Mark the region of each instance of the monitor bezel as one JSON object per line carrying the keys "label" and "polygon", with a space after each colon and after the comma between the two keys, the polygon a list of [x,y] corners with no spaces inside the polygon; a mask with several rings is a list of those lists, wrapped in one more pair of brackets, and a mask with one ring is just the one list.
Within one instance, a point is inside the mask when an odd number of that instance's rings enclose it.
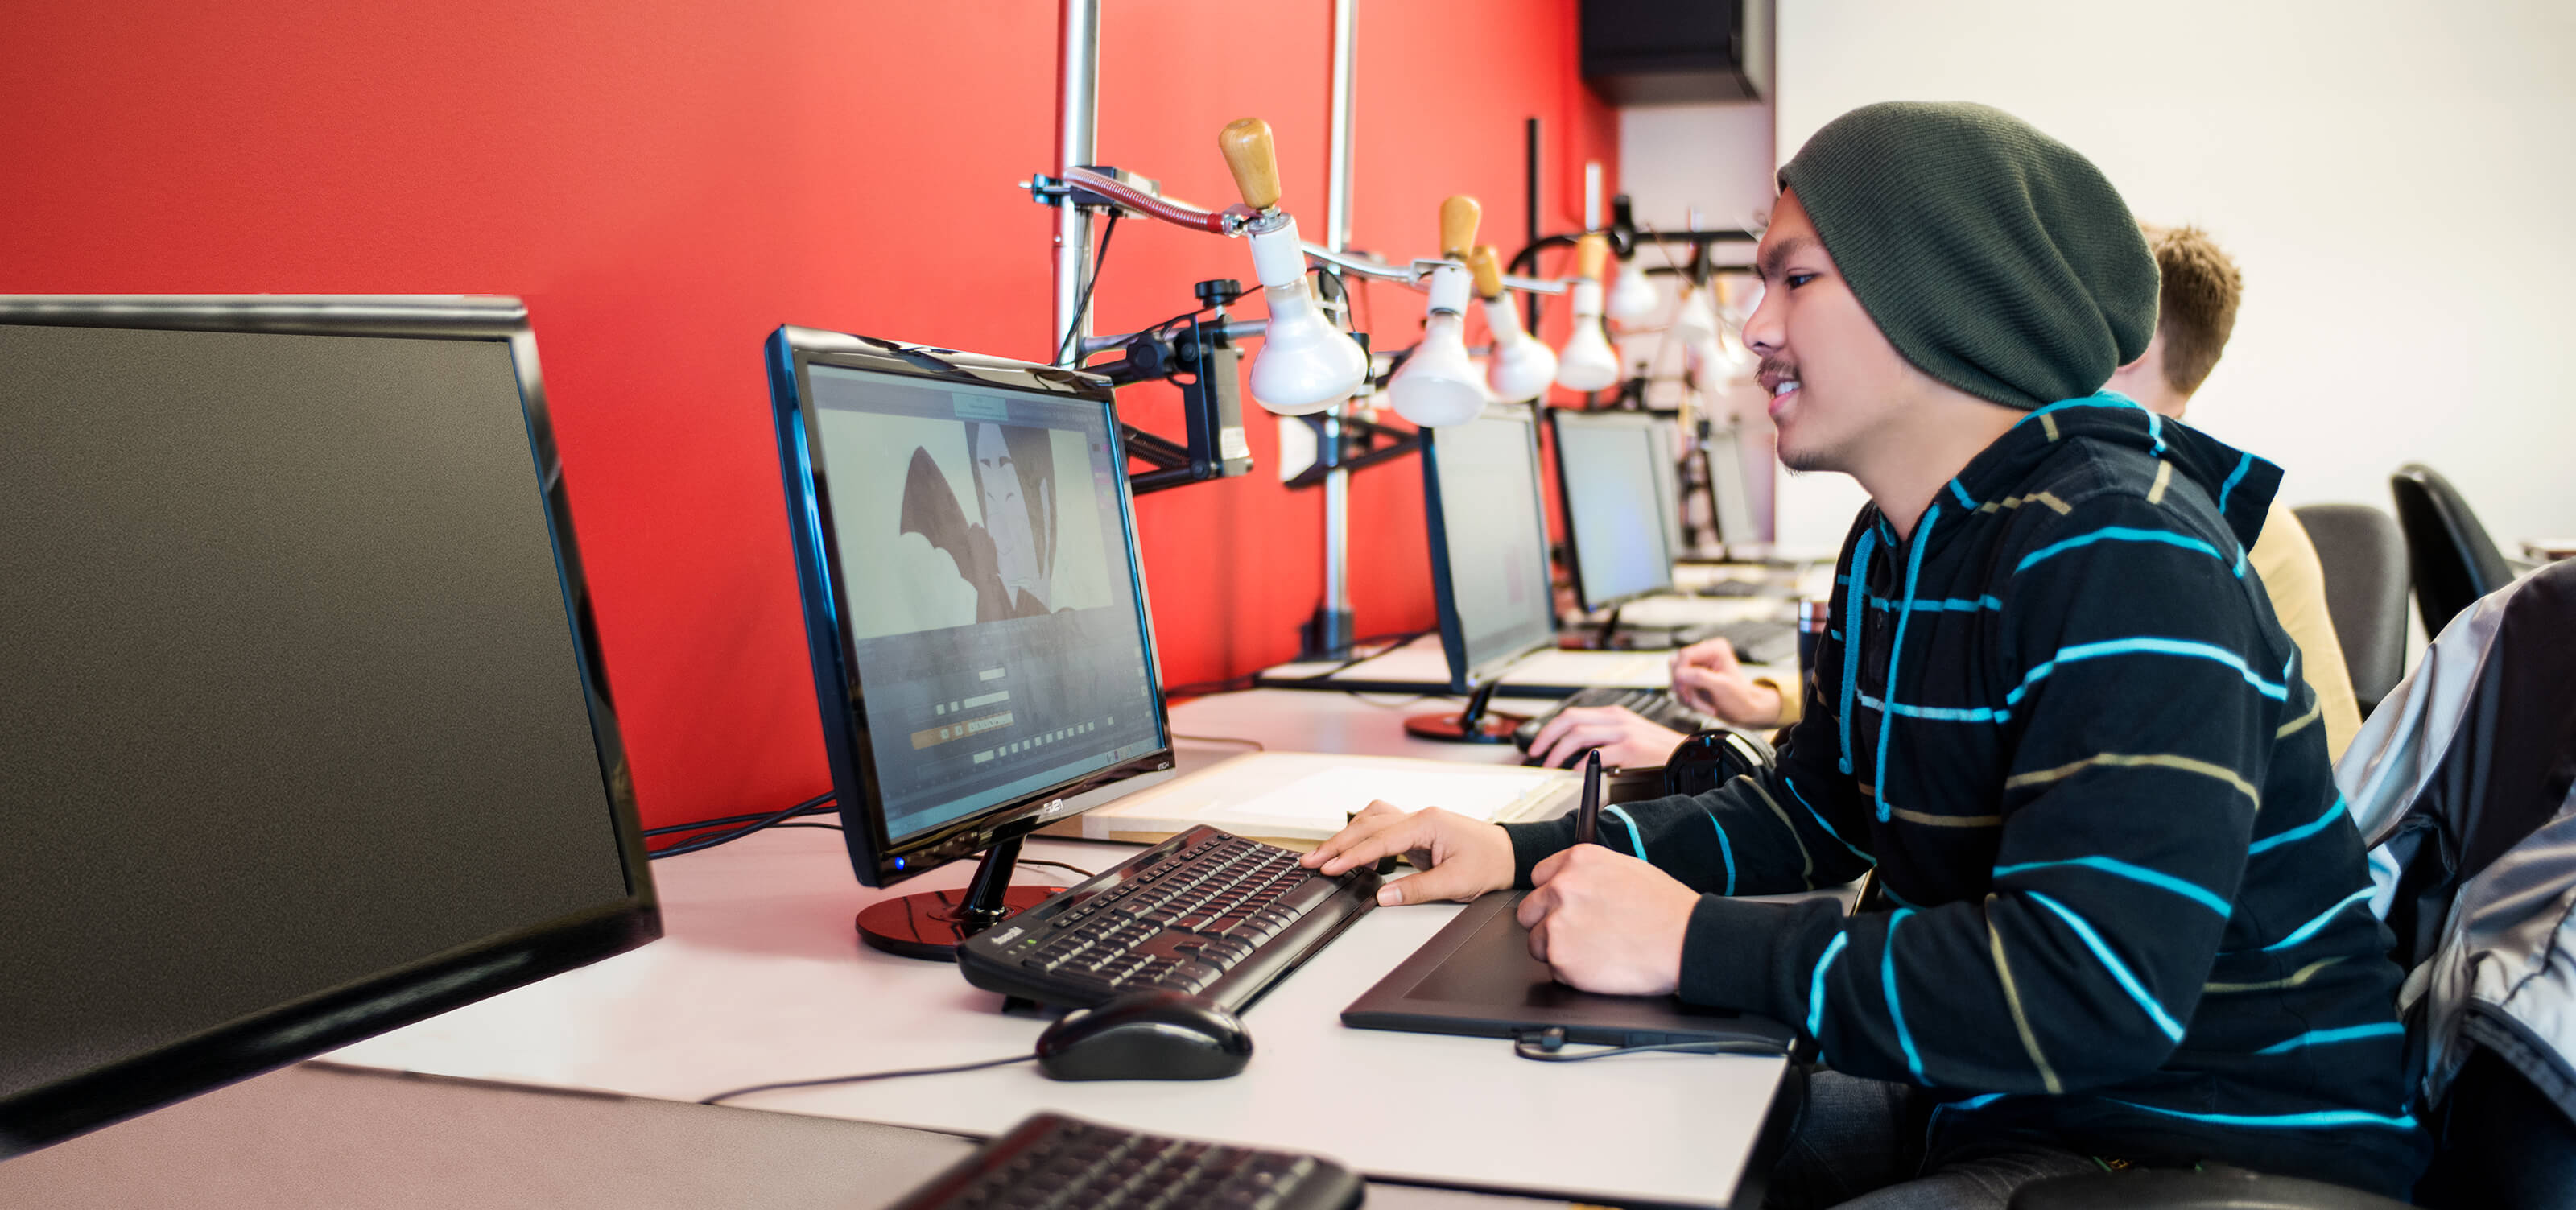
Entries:
{"label": "monitor bezel", "polygon": [[482,341],[508,345],[556,563],[562,599],[627,888],[626,897],[441,952],[369,977],[226,1023],[171,1045],[0,1099],[0,1159],[80,1134],[638,947],[662,935],[658,900],[613,702],[527,310],[519,299],[499,296],[178,296],[0,296],[0,327],[57,327]]}
{"label": "monitor bezel", "polygon": [[1422,428],[1421,460],[1424,470],[1424,493],[1437,622],[1450,675],[1450,693],[1471,693],[1534,652],[1553,646],[1558,620],[1548,554],[1543,489],[1537,481],[1542,472],[1538,443],[1539,421],[1533,404],[1489,403],[1477,419],[1503,419],[1524,426],[1532,478],[1531,498],[1539,541],[1540,599],[1546,601],[1550,627],[1545,637],[1469,665],[1462,619],[1457,607],[1437,452],[1438,428]]}
{"label": "monitor bezel", "polygon": [[1127,458],[1110,385],[1105,378],[1076,370],[783,324],[766,342],[773,411],[804,623],[827,759],[853,871],[864,887],[887,886],[1087,810],[1074,797],[1129,777],[1171,768],[1174,756],[1130,487],[1124,474],[1118,477],[1119,505],[1160,748],[1034,791],[898,841],[887,832],[858,668],[849,655],[857,643],[839,602],[847,596],[808,371],[814,364],[1044,395],[1099,406],[1108,436],[1112,466],[1126,468]]}
{"label": "monitor bezel", "polygon": [[[1645,469],[1651,477],[1656,473],[1653,464],[1659,458],[1654,416],[1649,412],[1552,408],[1548,412],[1550,438],[1555,454],[1555,477],[1564,531],[1565,564],[1580,606],[1588,613],[1613,608],[1641,598],[1672,593],[1675,589],[1671,523],[1658,519],[1657,540],[1663,551],[1661,581],[1631,592],[1596,598],[1583,576],[1579,527],[1564,447],[1565,426],[1635,429],[1644,436],[1649,464]],[[1660,479],[1656,486],[1657,504],[1663,502]]]}

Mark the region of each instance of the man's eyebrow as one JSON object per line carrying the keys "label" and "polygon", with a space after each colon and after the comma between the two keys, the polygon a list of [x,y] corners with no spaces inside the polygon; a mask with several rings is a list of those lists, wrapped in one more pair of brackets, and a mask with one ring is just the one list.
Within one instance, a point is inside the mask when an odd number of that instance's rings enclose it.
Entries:
{"label": "man's eyebrow", "polygon": [[1781,274],[1783,262],[1805,251],[1816,244],[1814,237],[1801,235],[1788,237],[1762,251],[1757,261],[1756,276],[1766,284]]}

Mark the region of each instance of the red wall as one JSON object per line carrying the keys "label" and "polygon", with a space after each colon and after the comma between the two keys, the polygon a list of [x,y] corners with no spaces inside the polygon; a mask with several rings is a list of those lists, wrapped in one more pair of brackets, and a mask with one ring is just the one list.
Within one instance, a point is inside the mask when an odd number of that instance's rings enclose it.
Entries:
{"label": "red wall", "polygon": [[[641,6],[538,0],[438,0],[409,6],[242,0],[219,4],[48,5],[14,14],[0,68],[0,293],[492,293],[522,296],[531,308],[616,697],[648,824],[785,804],[825,787],[767,410],[760,343],[782,321],[1043,360],[1050,326],[1050,216],[1011,184],[1052,166],[1057,9],[1042,0],[757,0]],[[1579,219],[1581,159],[1615,160],[1615,118],[1575,77],[1573,0],[1360,0],[1353,244],[1400,258],[1431,252],[1439,199],[1464,191],[1484,199],[1489,243],[1521,242],[1522,119],[1545,121],[1547,228]],[[1253,11],[1172,0],[1109,0],[1103,22],[1099,156],[1209,205],[1232,200],[1214,134],[1229,119],[1260,114],[1276,128],[1289,206],[1312,239],[1322,235],[1330,0],[1276,0]],[[1140,499],[1137,509],[1167,681],[1229,677],[1290,656],[1321,585],[1321,495],[1278,485],[1273,424],[1254,414],[1255,474]],[[1361,633],[1427,627],[1432,615],[1417,466],[1408,461],[1354,478],[1353,595]],[[1102,331],[1125,330],[1187,308],[1193,280],[1251,275],[1240,243],[1132,221],[1119,230],[1095,303]],[[1418,332],[1421,296],[1381,285],[1366,300],[1381,349]],[[1132,423],[1177,434],[1172,391],[1138,387],[1120,395]]]}

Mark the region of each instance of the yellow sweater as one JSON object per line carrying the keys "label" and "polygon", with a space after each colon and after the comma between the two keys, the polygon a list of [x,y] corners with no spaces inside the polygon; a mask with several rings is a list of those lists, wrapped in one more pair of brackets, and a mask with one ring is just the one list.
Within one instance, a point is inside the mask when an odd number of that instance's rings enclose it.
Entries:
{"label": "yellow sweater", "polygon": [[2262,580],[2279,623],[2299,647],[2304,676],[2316,694],[2326,733],[2329,759],[2338,761],[2360,727],[2357,703],[2342,650],[2327,609],[2321,565],[2313,544],[2291,510],[2276,499],[2248,559]]}

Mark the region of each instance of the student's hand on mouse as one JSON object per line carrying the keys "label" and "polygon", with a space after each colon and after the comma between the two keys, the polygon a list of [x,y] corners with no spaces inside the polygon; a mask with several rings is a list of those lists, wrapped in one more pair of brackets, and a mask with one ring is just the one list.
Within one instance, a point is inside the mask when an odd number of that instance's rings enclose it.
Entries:
{"label": "student's hand on mouse", "polygon": [[1375,863],[1385,856],[1402,853],[1419,872],[1384,884],[1377,902],[1389,906],[1444,899],[1471,900],[1487,891],[1511,887],[1515,868],[1511,842],[1501,826],[1437,808],[1406,812],[1382,801],[1374,801],[1339,833],[1302,858],[1300,864],[1330,876]]}
{"label": "student's hand on mouse", "polygon": [[1778,726],[1785,711],[1780,689],[1755,681],[1740,662],[1731,643],[1724,639],[1711,639],[1676,650],[1669,665],[1673,693],[1686,705],[1739,727]]}
{"label": "student's hand on mouse", "polygon": [[1571,760],[1586,748],[1599,748],[1604,768],[1643,768],[1663,765],[1686,736],[1650,722],[1622,706],[1574,707],[1561,711],[1542,728],[1531,744],[1530,753],[1537,764],[1549,767],[1570,767]]}
{"label": "student's hand on mouse", "polygon": [[1648,863],[1597,844],[1576,844],[1543,860],[1532,871],[1535,889],[1520,902],[1516,918],[1530,930],[1530,953],[1550,966],[1558,980],[1580,990],[1605,994],[1642,995],[1670,994],[1678,989],[1683,942],[1700,894]]}

